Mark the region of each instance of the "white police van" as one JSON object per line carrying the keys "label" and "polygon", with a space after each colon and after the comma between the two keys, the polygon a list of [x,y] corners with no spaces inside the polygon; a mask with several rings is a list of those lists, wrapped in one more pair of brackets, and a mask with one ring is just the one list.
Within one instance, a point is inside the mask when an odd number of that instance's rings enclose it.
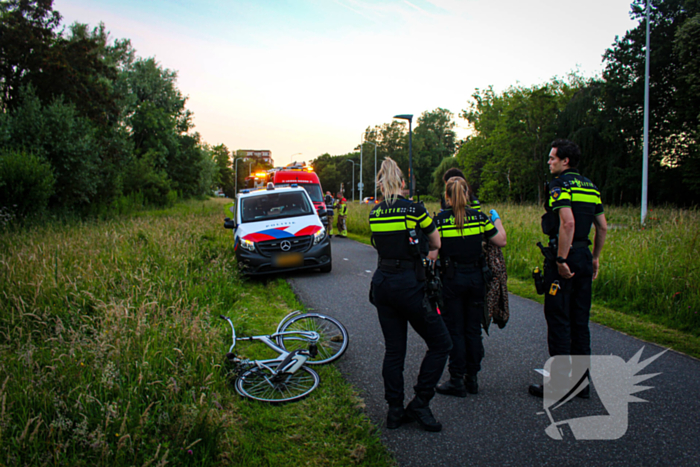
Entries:
{"label": "white police van", "polygon": [[267,274],[301,269],[318,268],[323,272],[331,272],[332,266],[330,239],[307,191],[297,186],[275,188],[270,182],[266,189],[252,190],[243,190],[236,195],[236,201],[233,208],[234,219],[226,218],[224,224],[225,228],[234,230],[234,247],[239,267],[245,274],[252,275]]}

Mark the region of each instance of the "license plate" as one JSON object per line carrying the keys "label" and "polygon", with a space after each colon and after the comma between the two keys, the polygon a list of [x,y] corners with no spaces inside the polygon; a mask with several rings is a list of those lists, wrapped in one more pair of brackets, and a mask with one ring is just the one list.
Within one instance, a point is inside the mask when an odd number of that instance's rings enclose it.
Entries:
{"label": "license plate", "polygon": [[273,266],[281,268],[301,266],[303,265],[303,255],[299,253],[290,253],[286,254],[282,254],[276,255],[273,259]]}

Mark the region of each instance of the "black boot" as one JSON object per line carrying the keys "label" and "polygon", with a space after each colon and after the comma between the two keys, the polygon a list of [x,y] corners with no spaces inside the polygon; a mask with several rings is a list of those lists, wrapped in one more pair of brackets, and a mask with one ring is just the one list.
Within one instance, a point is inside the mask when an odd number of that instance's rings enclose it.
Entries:
{"label": "black boot", "polygon": [[419,425],[425,430],[431,432],[440,432],[442,428],[442,424],[435,419],[429,407],[429,398],[424,398],[420,396],[416,395],[412,401],[408,405],[405,410],[406,414],[418,422]]}
{"label": "black boot", "polygon": [[529,394],[530,394],[536,397],[543,398],[543,396],[544,390],[542,385],[538,384],[531,384],[528,389]]}
{"label": "black boot", "polygon": [[395,429],[399,428],[402,424],[407,423],[413,421],[413,420],[406,412],[402,406],[390,406],[388,411],[387,418],[386,427],[389,429]]}
{"label": "black boot", "polygon": [[477,375],[465,375],[464,380],[464,384],[466,388],[467,389],[465,390],[471,394],[478,394],[478,384]]}
{"label": "black boot", "polygon": [[441,385],[436,387],[437,393],[445,395],[450,395],[458,397],[466,397],[467,393],[467,389],[462,378],[460,377],[451,377],[450,379]]}

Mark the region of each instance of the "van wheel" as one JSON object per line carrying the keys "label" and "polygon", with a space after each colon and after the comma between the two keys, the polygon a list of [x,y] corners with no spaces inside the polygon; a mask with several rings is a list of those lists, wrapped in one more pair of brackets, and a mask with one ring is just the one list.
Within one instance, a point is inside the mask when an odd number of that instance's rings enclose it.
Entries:
{"label": "van wheel", "polygon": [[320,270],[323,273],[327,273],[331,272],[332,268],[332,263],[330,262],[326,265],[321,267]]}

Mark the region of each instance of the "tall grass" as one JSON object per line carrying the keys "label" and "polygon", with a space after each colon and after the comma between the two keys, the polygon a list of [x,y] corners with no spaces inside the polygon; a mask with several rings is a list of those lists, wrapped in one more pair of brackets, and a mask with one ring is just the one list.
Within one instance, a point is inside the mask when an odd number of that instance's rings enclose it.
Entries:
{"label": "tall grass", "polygon": [[390,464],[389,458],[370,423],[358,408],[362,403],[332,367],[321,368],[322,386],[304,402],[275,407],[239,398],[233,390],[222,358],[230,343],[230,330],[218,317],[219,313],[232,316],[240,334],[273,332],[278,319],[300,306],[284,280],[244,281],[238,275],[230,232],[222,228],[223,199],[177,205],[173,208],[110,221],[39,227],[0,234],[0,465],[349,465],[355,463]]}
{"label": "tall grass", "polygon": [[[645,226],[641,227],[639,209],[631,207],[606,207],[606,217],[609,227],[606,243],[602,254],[600,275],[593,285],[593,294],[597,302],[630,315],[642,317],[656,323],[700,336],[700,249],[700,212],[696,209],[689,210],[665,207],[651,209]],[[541,207],[532,205],[497,204],[483,207],[485,213],[493,207],[499,212],[508,235],[508,245],[504,250],[509,276],[531,281],[532,269],[542,265],[543,258],[536,245],[537,241],[547,242],[540,229]],[[349,232],[369,236],[368,214],[372,206],[351,204],[348,218]],[[437,203],[426,203],[426,207],[431,214],[439,210]]]}

